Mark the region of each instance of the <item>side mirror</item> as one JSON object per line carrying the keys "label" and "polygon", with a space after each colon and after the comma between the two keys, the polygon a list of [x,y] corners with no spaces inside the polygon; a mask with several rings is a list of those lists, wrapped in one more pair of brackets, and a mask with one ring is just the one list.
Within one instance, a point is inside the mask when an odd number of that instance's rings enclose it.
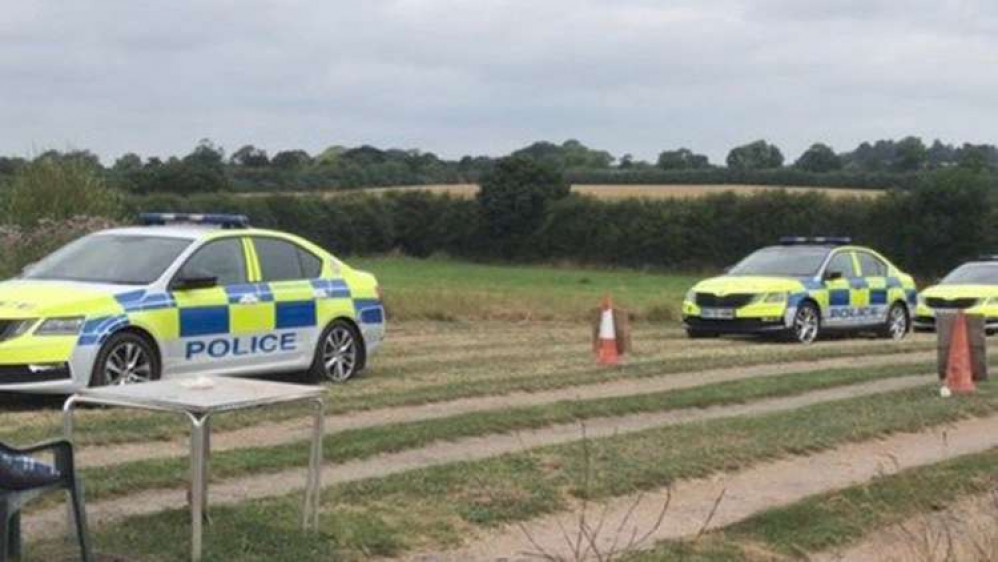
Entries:
{"label": "side mirror", "polygon": [[172,290],[181,291],[211,288],[218,286],[218,278],[213,276],[185,276],[175,279],[171,286]]}
{"label": "side mirror", "polygon": [[844,278],[843,277],[843,273],[840,271],[829,271],[825,273],[824,279],[827,281],[832,281]]}

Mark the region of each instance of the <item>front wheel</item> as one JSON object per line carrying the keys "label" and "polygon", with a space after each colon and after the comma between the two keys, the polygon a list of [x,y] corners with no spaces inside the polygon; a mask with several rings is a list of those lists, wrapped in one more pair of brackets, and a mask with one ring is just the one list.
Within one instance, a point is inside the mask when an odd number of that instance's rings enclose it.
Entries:
{"label": "front wheel", "polygon": [[159,358],[146,338],[132,332],[121,332],[111,336],[102,347],[94,364],[90,383],[90,387],[123,385],[154,381],[160,379],[161,369]]}
{"label": "front wheel", "polygon": [[821,318],[819,309],[813,303],[805,302],[799,306],[794,316],[790,332],[790,336],[793,341],[804,344],[810,344],[818,338],[821,328]]}
{"label": "front wheel", "polygon": [[899,303],[895,303],[889,310],[886,322],[881,331],[881,336],[896,341],[901,341],[906,337],[910,330],[910,319],[907,311],[905,307]]}
{"label": "front wheel", "polygon": [[336,320],[323,331],[318,343],[313,364],[309,372],[309,379],[316,383],[327,381],[338,383],[347,381],[355,375],[363,363],[364,347],[359,335],[352,325],[342,320]]}

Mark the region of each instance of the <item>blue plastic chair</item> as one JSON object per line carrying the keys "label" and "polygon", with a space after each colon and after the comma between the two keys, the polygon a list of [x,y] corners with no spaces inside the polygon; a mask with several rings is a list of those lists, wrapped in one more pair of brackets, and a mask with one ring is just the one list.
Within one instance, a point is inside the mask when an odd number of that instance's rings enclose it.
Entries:
{"label": "blue plastic chair", "polygon": [[[25,504],[35,498],[50,491],[67,490],[70,500],[83,562],[91,562],[92,558],[87,530],[86,516],[81,489],[76,477],[71,443],[64,440],[47,442],[22,449],[13,448],[0,442],[0,562],[20,560],[21,546],[20,511]],[[55,464],[49,464],[38,461],[36,455],[49,452],[54,454]]]}

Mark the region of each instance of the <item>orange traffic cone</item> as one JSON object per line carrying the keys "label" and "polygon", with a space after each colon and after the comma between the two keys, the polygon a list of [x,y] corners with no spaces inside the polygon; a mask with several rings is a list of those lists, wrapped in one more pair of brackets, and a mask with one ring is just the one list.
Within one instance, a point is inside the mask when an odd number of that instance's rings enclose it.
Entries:
{"label": "orange traffic cone", "polygon": [[608,293],[603,300],[598,333],[597,350],[597,363],[604,365],[613,365],[618,363],[619,359],[617,344],[616,328],[614,320],[612,301]]}
{"label": "orange traffic cone", "polygon": [[972,367],[966,315],[959,311],[954,321],[948,356],[945,385],[953,393],[971,393],[976,390],[972,376]]}

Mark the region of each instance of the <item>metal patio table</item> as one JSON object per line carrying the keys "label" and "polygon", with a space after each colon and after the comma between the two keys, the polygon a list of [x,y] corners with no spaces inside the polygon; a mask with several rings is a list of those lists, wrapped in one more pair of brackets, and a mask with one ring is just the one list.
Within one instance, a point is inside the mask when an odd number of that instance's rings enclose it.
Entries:
{"label": "metal patio table", "polygon": [[73,432],[73,410],[80,404],[111,406],[182,414],[191,424],[190,444],[191,488],[189,499],[192,532],[191,547],[191,559],[195,562],[201,561],[203,525],[206,517],[208,501],[208,468],[210,452],[210,420],[216,414],[273,405],[301,402],[312,403],[314,420],[303,516],[305,530],[318,530],[319,499],[321,487],[322,445],[324,430],[324,390],[320,387],[223,377],[211,377],[212,387],[199,387],[191,376],[145,383],[84,389],[72,396],[65,402],[63,413],[66,438],[72,440]]}

